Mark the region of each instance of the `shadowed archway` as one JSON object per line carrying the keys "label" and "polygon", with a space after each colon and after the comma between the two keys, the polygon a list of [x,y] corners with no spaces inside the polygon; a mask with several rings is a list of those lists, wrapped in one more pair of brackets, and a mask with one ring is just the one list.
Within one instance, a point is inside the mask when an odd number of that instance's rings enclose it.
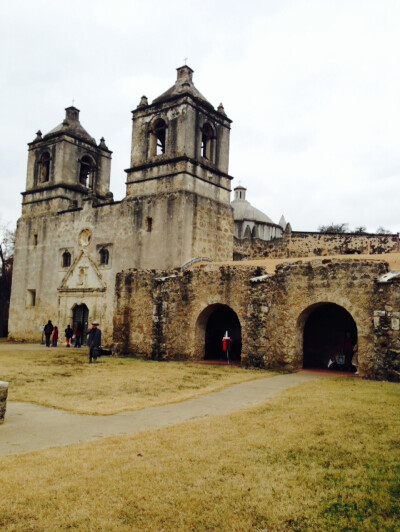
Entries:
{"label": "shadowed archway", "polygon": [[230,354],[230,360],[237,362],[241,360],[241,350],[242,346],[241,335],[241,326],[237,315],[229,306],[221,304],[213,304],[204,309],[197,319],[196,328],[196,341],[199,355],[206,360],[226,360],[226,355],[222,349],[222,339],[227,330],[232,342]]}
{"label": "shadowed archway", "polygon": [[76,305],[73,310],[73,330],[74,332],[79,323],[82,325],[82,329],[85,333],[88,329],[89,311],[88,307],[84,304],[80,304],[82,305]]}
{"label": "shadowed archway", "polygon": [[300,318],[300,324],[303,328],[303,368],[327,368],[329,359],[335,356],[343,355],[346,331],[349,331],[352,346],[357,343],[357,326],[352,316],[345,308],[333,303],[318,303],[310,307],[303,312]]}

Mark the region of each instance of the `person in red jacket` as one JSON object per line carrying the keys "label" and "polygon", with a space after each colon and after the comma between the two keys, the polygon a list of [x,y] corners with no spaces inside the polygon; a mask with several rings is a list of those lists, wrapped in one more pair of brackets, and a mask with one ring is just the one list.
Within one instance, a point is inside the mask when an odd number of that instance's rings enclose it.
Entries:
{"label": "person in red jacket", "polygon": [[52,347],[57,347],[58,337],[58,327],[56,326],[55,325],[54,330],[52,336]]}

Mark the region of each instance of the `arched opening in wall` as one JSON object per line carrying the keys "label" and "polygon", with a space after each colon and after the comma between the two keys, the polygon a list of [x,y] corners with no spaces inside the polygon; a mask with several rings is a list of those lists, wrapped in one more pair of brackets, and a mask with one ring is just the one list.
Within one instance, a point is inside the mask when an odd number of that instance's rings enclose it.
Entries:
{"label": "arched opening in wall", "polygon": [[166,150],[166,131],[167,127],[166,123],[163,119],[159,118],[154,123],[151,128],[150,141],[150,156],[156,156],[164,154]]}
{"label": "arched opening in wall", "polygon": [[73,310],[73,329],[74,333],[78,325],[82,331],[82,343],[85,344],[86,342],[86,332],[88,331],[89,311],[88,307],[84,304],[80,304],[75,306]]}
{"label": "arched opening in wall", "polygon": [[109,264],[109,252],[106,248],[102,248],[100,251],[99,256],[100,254],[100,264],[104,266]]}
{"label": "arched opening in wall", "polygon": [[50,178],[50,162],[51,158],[49,152],[45,152],[41,155],[38,167],[38,179],[40,183],[48,182]]}
{"label": "arched opening in wall", "polygon": [[[357,325],[350,313],[345,308],[333,303],[318,303],[310,307],[303,312],[299,319],[299,326],[303,328],[303,368],[326,368],[342,370],[347,369],[352,372],[351,362],[353,354],[353,348],[357,343]],[[330,361],[335,363],[331,366]]]}
{"label": "arched opening in wall", "polygon": [[94,162],[90,156],[86,155],[82,157],[80,164],[79,183],[88,188],[94,191],[95,185],[95,175],[96,167]]}
{"label": "arched opening in wall", "polygon": [[228,330],[228,335],[231,339],[231,349],[229,355],[230,361],[237,362],[241,361],[241,350],[242,346],[241,331],[241,326],[237,315],[229,306],[221,304],[213,304],[204,309],[197,319],[196,328],[196,340],[198,351],[202,355],[205,360],[216,360],[227,361],[227,356],[222,347],[222,339]]}
{"label": "arched opening in wall", "polygon": [[62,267],[65,268],[70,267],[71,263],[71,254],[67,251],[65,251],[62,256]]}
{"label": "arched opening in wall", "polygon": [[205,123],[202,129],[201,156],[209,161],[213,161],[214,150],[213,141],[215,137],[213,129],[209,123]]}

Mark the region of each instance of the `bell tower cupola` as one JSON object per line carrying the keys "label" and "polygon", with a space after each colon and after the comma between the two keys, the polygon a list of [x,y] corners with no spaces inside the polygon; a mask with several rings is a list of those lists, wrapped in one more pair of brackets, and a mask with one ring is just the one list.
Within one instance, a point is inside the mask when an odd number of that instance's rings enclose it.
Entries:
{"label": "bell tower cupola", "polygon": [[233,255],[233,213],[230,203],[231,177],[228,173],[229,157],[229,141],[231,120],[227,116],[221,103],[216,110],[193,84],[193,71],[187,64],[177,69],[177,77],[174,85],[150,103],[146,96],[142,96],[137,107],[132,113],[133,117],[131,163],[127,173],[127,200],[135,205],[135,220],[147,220],[147,225],[141,222],[142,267],[176,268],[197,257],[207,257],[214,260],[231,260]]}
{"label": "bell tower cupola", "polygon": [[[127,171],[127,195],[142,195],[163,186],[167,180],[169,188],[192,190],[201,186],[203,194],[229,204],[230,182],[232,178],[228,175],[229,155],[229,138],[231,120],[226,116],[222,103],[216,110],[193,84],[193,71],[189,66],[185,65],[177,69],[177,78],[175,84],[149,104],[147,98],[143,95],[137,108],[133,112],[133,123],[131,161],[131,166]],[[152,180],[157,180],[157,184],[150,184]]]}
{"label": "bell tower cupola", "polygon": [[110,176],[111,152],[107,147],[103,137],[97,145],[94,138],[90,136],[80,123],[79,116],[80,110],[73,106],[65,108],[66,114],[62,123],[43,136],[40,130],[36,133],[36,138],[28,144],[29,148],[26,190],[23,194],[23,214],[40,214],[40,212],[61,211],[81,206],[83,200],[87,198],[95,198],[100,201],[104,199],[109,192]]}

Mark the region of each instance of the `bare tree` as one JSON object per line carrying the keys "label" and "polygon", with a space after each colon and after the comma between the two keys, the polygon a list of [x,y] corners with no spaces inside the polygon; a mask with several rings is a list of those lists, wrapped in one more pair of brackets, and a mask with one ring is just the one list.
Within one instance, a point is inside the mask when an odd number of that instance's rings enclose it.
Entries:
{"label": "bare tree", "polygon": [[381,226],[377,228],[376,233],[379,234],[391,234],[391,231],[388,230]]}
{"label": "bare tree", "polygon": [[1,224],[0,227],[0,337],[8,335],[8,323],[9,307],[11,291],[11,287],[13,264],[14,247],[15,241],[15,231],[10,230],[7,225]]}
{"label": "bare tree", "polygon": [[318,227],[318,231],[322,233],[347,233],[348,231],[348,225],[349,224],[345,223],[336,224],[332,222],[330,224],[326,225],[322,225]]}
{"label": "bare tree", "polygon": [[358,235],[362,234],[366,234],[366,227],[364,226],[359,226],[355,228],[354,231],[351,232],[354,234],[358,234]]}

